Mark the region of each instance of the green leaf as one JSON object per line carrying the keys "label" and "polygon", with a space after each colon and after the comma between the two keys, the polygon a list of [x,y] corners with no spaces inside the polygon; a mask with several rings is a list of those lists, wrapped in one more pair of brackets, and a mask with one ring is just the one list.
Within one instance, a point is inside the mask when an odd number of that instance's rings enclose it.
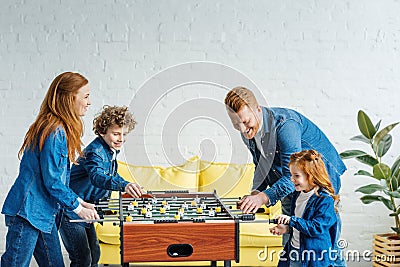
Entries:
{"label": "green leaf", "polygon": [[375,125],[375,130],[378,131],[382,120],[378,120],[380,121]]}
{"label": "green leaf", "polygon": [[375,146],[375,142],[373,146],[374,150],[378,157],[381,157],[386,154],[390,147],[391,147],[392,141],[392,136],[389,134],[387,134],[381,141],[377,147]]}
{"label": "green leaf", "polygon": [[381,202],[381,200],[382,196],[374,195],[365,195],[360,198],[362,202],[362,203],[367,204],[369,204],[373,202]]}
{"label": "green leaf", "polygon": [[353,175],[360,175],[367,176],[375,178],[372,174],[364,170],[359,170],[358,172]]}
{"label": "green leaf", "polygon": [[389,191],[388,191],[384,193],[388,194],[386,195],[396,198],[400,198],[400,192],[396,191],[391,192]]}
{"label": "green leaf", "polygon": [[394,176],[393,176],[388,180],[390,181],[389,188],[391,188],[392,192],[393,191],[398,189],[398,184],[399,186],[397,178]]}
{"label": "green leaf", "polygon": [[363,135],[357,135],[359,136],[355,136],[351,138],[350,139],[350,140],[355,141],[359,141],[369,144],[371,143],[371,140],[367,138]]}
{"label": "green leaf", "polygon": [[365,156],[360,156],[356,157],[356,160],[360,161],[360,162],[368,165],[372,167],[377,164],[379,163],[377,159],[369,155],[363,155]]}
{"label": "green leaf", "polygon": [[400,214],[400,208],[398,207],[396,211],[397,212],[391,213],[390,212],[389,216],[396,216]]}
{"label": "green leaf", "polygon": [[400,155],[395,161],[392,166],[391,169],[393,175],[397,177],[399,172],[400,172]]}
{"label": "green leaf", "polygon": [[383,163],[379,163],[373,166],[373,176],[378,179],[387,179],[391,177],[391,172],[390,167]]}
{"label": "green leaf", "polygon": [[391,203],[389,199],[383,197],[378,195],[366,195],[360,198],[363,203],[365,204],[369,204],[373,202],[382,202],[388,209],[393,210],[394,210],[393,204]]}
{"label": "green leaf", "polygon": [[371,194],[376,192],[377,191],[382,191],[386,189],[387,188],[383,186],[378,184],[368,184],[370,185],[363,186],[355,190],[355,192],[360,192],[366,194]]}
{"label": "green leaf", "polygon": [[358,121],[358,126],[361,132],[366,138],[371,139],[372,139],[376,132],[376,130],[367,114],[361,110],[359,110],[357,119]]}
{"label": "green leaf", "polygon": [[373,142],[375,146],[378,146],[379,144],[383,139],[395,126],[399,124],[399,122],[395,122],[397,123],[394,123],[385,127],[385,128],[378,132],[374,138],[374,140]]}
{"label": "green leaf", "polygon": [[357,157],[361,156],[368,155],[366,152],[359,150],[347,150],[345,151],[341,153],[340,152],[340,157],[343,159],[348,159]]}
{"label": "green leaf", "polygon": [[400,228],[391,227],[392,230],[398,234],[396,235],[400,235]]}
{"label": "green leaf", "polygon": [[395,208],[393,205],[393,204],[390,200],[383,197],[382,196],[381,200],[386,207],[391,210],[394,210]]}

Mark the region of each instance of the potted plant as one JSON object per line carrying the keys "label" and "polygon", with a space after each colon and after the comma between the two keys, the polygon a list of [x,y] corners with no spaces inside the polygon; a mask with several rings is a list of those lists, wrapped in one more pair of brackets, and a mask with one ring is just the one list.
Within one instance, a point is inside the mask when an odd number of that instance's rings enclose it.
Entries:
{"label": "potted plant", "polygon": [[[394,217],[395,226],[390,228],[395,232],[390,234],[374,235],[374,255],[377,260],[377,253],[384,253],[392,255],[399,254],[400,250],[400,221],[399,217],[400,211],[400,185],[400,154],[391,166],[383,162],[383,158],[386,154],[391,146],[392,142],[392,137],[389,133],[399,122],[393,123],[380,130],[381,119],[375,126],[366,113],[360,110],[357,117],[358,125],[361,135],[354,136],[349,140],[359,141],[363,142],[369,146],[372,153],[368,153],[361,150],[346,150],[339,155],[344,159],[354,158],[368,167],[372,172],[368,170],[358,170],[354,175],[367,176],[376,179],[376,183],[368,184],[355,190],[363,194],[361,198],[362,203],[367,204],[374,202],[381,202],[389,211],[389,216]],[[395,245],[399,247],[394,250],[391,247]]]}

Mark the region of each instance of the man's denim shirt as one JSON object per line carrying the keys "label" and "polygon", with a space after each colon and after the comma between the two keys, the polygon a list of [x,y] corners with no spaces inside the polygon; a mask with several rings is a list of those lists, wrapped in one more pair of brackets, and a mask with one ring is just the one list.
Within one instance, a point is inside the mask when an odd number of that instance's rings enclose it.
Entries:
{"label": "man's denim shirt", "polygon": [[261,139],[262,145],[266,158],[263,157],[258,149],[254,139],[248,140],[242,134],[242,139],[250,151],[253,157],[253,161],[256,166],[253,181],[253,188],[264,192],[268,197],[272,206],[285,196],[294,191],[294,186],[290,179],[291,175],[288,165],[292,153],[313,149],[322,154],[329,176],[336,194],[339,193],[341,184],[339,175],[343,174],[346,168],[338,153],[326,136],[314,123],[301,114],[293,110],[284,108],[270,108],[262,107],[264,134]]}
{"label": "man's denim shirt", "polygon": [[[116,159],[113,160],[113,152],[102,137],[97,137],[84,149],[83,156],[78,159],[79,165],[74,165],[71,170],[71,176],[70,187],[79,197],[88,202],[94,203],[95,202],[110,195],[110,190],[115,191],[124,191],[126,186],[129,182],[125,181],[117,172],[117,168],[118,168]],[[67,215],[72,219],[77,219],[77,215],[71,211],[67,211]],[[119,153],[118,149],[115,153]]]}
{"label": "man's denim shirt", "polygon": [[11,188],[7,196],[1,212],[7,216],[21,216],[31,223],[34,227],[45,233],[50,233],[54,225],[56,216],[61,206],[67,207],[72,210],[79,206],[78,196],[68,188],[70,173],[70,162],[68,156],[68,152],[66,135],[62,127],[59,127],[46,138],[41,151],[39,151],[39,140],[33,148],[26,148],[20,163],[19,174],[15,182]]}

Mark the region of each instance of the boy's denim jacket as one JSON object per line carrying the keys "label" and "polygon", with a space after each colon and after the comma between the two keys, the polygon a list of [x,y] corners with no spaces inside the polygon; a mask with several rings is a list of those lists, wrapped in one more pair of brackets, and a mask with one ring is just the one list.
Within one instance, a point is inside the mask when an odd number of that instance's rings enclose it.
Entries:
{"label": "boy's denim jacket", "polygon": [[242,139],[250,151],[253,157],[253,161],[256,166],[253,181],[253,190],[263,191],[269,198],[271,206],[272,205],[295,190],[293,184],[290,180],[291,175],[288,165],[292,153],[304,150],[313,149],[322,154],[329,176],[336,194],[338,194],[340,189],[340,175],[343,174],[346,168],[338,153],[326,136],[314,123],[301,114],[293,110],[284,108],[270,108],[262,107],[264,134],[261,139],[262,145],[266,158],[261,156],[254,139],[247,140],[242,134]]}
{"label": "boy's denim jacket", "polygon": [[[302,217],[295,217],[294,213],[296,202],[300,192],[294,192],[291,205],[291,217],[289,227],[297,229],[300,233],[300,251],[299,256],[302,257],[302,266],[313,266],[326,267],[332,265],[337,252],[338,251],[333,251],[337,228],[337,216],[334,207],[334,201],[327,191],[319,189],[319,197],[315,194],[311,196],[307,203]],[[284,252],[281,257],[278,266],[280,267],[289,266],[289,259],[292,255],[289,250],[290,239],[284,248]],[[293,231],[291,231],[290,238],[292,237]]]}
{"label": "boy's denim jacket", "polygon": [[79,206],[78,197],[68,186],[70,175],[70,162],[68,156],[68,152],[66,135],[62,127],[59,127],[47,137],[41,151],[39,151],[39,140],[34,147],[27,147],[24,152],[19,169],[19,174],[16,180],[12,186],[7,196],[1,212],[7,216],[21,216],[31,223],[34,227],[43,232],[50,233],[56,221],[55,219],[60,209],[60,205],[66,207],[72,210]]}
{"label": "boy's denim jacket", "polygon": [[[124,191],[126,186],[129,182],[125,181],[117,172],[118,165],[117,164],[116,157],[113,161],[113,152],[102,137],[97,137],[84,149],[82,157],[79,157],[78,161],[79,165],[74,165],[71,170],[70,188],[81,198],[85,201],[92,203],[94,203],[100,199],[110,196],[110,190],[115,191]],[[68,210],[66,212],[69,218],[74,219],[78,219],[76,214]],[[115,153],[119,153],[118,149]]]}

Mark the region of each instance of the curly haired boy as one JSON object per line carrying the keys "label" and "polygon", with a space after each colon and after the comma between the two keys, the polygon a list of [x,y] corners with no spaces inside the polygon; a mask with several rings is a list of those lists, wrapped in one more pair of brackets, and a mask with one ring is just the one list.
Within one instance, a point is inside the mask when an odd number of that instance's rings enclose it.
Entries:
{"label": "curly haired boy", "polygon": [[[93,130],[97,136],[83,151],[83,156],[78,158],[79,165],[74,165],[71,170],[70,188],[82,199],[87,202],[94,203],[100,199],[110,196],[111,191],[118,191],[125,192],[136,198],[141,196],[143,192],[141,186],[136,183],[130,183],[124,180],[117,172],[118,166],[116,158],[125,141],[126,135],[134,129],[136,122],[131,112],[129,112],[127,107],[109,106],[106,105],[100,114],[95,117],[93,123]],[[76,214],[66,211],[61,221],[60,232],[64,245],[69,254],[71,262],[70,266],[96,266],[100,256],[100,248],[95,229],[93,224],[70,222],[70,219],[76,219]]]}

